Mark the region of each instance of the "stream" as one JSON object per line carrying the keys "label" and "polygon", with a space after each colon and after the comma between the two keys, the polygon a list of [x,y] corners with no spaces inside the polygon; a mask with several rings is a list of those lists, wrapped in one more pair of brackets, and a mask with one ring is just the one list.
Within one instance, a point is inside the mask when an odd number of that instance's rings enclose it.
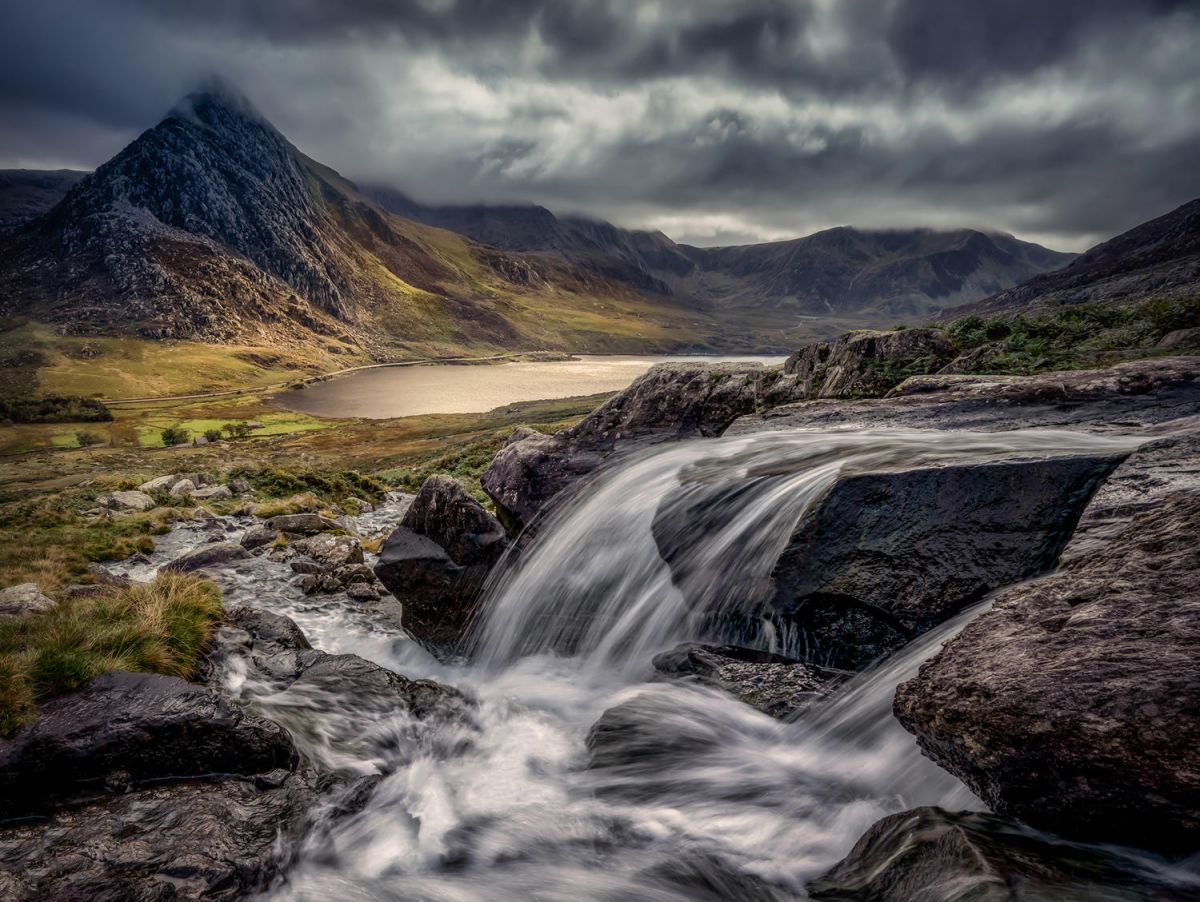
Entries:
{"label": "stream", "polygon": [[[381,719],[346,714],[339,698],[285,699],[230,675],[228,689],[288,725],[308,758],[347,773],[384,775],[363,810],[313,831],[274,899],[313,902],[372,900],[663,900],[803,898],[806,883],[831,868],[874,822],[887,814],[926,804],[957,810],[983,807],[964,785],[928,760],[890,714],[894,688],[990,603],[982,600],[843,687],[833,699],[783,723],[715,690],[685,682],[654,681],[649,663],[655,653],[703,635],[714,613],[753,610],[754,592],[799,518],[842,475],[945,463],[1130,449],[1133,440],[1059,431],[1025,431],[991,434],[879,431],[777,433],[681,442],[646,451],[607,468],[543,523],[531,544],[499,565],[485,592],[469,662],[439,663],[408,636],[343,595],[304,596],[289,566],[258,557],[214,571],[229,606],[247,604],[287,615],[324,651],[357,654],[411,678],[426,677],[458,687],[478,703],[471,723],[434,730],[394,712]],[[683,483],[734,481],[746,484],[733,513],[693,544],[692,559],[721,563],[709,597],[685,603],[657,549],[650,527],[660,504]],[[181,523],[141,563],[115,568],[141,580],[186,549],[218,537],[236,540],[252,518]],[[614,765],[589,769],[588,731],[603,712],[622,704],[633,730],[630,752]],[[401,519],[409,499],[396,496],[350,525],[365,536],[384,534]],[[795,639],[764,629],[756,645],[785,652],[798,652]]]}

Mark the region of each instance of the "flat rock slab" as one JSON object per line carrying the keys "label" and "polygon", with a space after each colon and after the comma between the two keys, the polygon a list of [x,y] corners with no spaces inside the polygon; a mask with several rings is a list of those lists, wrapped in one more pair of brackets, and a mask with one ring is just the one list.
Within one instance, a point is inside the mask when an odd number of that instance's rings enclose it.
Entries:
{"label": "flat rock slab", "polygon": [[990,611],[970,624],[896,692],[895,711],[903,726],[915,733],[924,752],[971,787],[994,810],[1066,836],[1107,841],[1185,853],[1200,845],[1200,590],[1200,558],[1195,543],[1200,530],[1200,492],[1170,495],[1139,516],[1112,541],[1097,543],[1056,574],[1003,591]]}
{"label": "flat rock slab", "polygon": [[841,902],[900,902],[905,899],[932,902],[1181,902],[1198,897],[1200,882],[1188,885],[1169,882],[1166,877],[1135,869],[1132,864],[1102,850],[1054,842],[1008,820],[976,812],[949,813],[937,808],[921,808],[888,816],[872,826],[843,861],[809,886],[811,898]]}
{"label": "flat rock slab", "polygon": [[38,719],[10,740],[0,741],[0,819],[44,811],[54,803],[158,780],[179,780],[213,774],[251,775],[295,766],[297,758],[290,737],[281,727],[233,704],[226,698],[206,688],[169,676],[113,672],[91,679],[75,692],[48,700],[40,706]]}
{"label": "flat rock slab", "polygon": [[240,544],[229,542],[216,542],[201,546],[177,558],[163,566],[162,570],[185,573],[247,559],[253,557],[248,550]]}

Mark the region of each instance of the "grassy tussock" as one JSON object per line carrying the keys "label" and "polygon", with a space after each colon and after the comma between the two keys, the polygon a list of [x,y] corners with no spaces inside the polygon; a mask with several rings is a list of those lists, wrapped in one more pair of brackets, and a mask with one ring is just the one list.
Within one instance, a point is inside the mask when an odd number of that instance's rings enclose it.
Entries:
{"label": "grassy tussock", "polygon": [[153,583],[133,585],[105,596],[67,600],[50,611],[22,620],[0,620],[0,732],[7,734],[36,717],[36,705],[41,700],[71,690],[92,677],[114,670],[156,673],[188,678],[194,675],[195,666],[221,617],[220,593],[214,585],[191,575],[161,575]]}

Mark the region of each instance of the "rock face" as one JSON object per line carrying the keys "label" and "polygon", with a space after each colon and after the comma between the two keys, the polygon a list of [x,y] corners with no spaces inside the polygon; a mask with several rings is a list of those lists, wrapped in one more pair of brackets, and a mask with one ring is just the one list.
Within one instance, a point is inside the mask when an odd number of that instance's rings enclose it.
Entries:
{"label": "rock face", "polygon": [[[755,608],[723,615],[730,619],[717,625],[722,634],[737,640],[743,631],[736,618],[745,617],[744,633],[754,634],[759,618],[765,615],[787,631],[798,630],[807,661],[841,669],[860,670],[946,619],[992,590],[1051,568],[1095,488],[1121,460],[1115,456],[1081,456],[923,468],[897,473],[864,474],[841,479],[795,526],[788,542],[774,564],[763,598],[752,599]],[[733,594],[719,590],[727,573],[737,574],[736,560],[692,559],[693,538],[724,518],[745,487],[739,483],[710,486],[700,482],[683,488],[656,513],[653,532],[677,584],[688,598],[722,600]]]}
{"label": "rock face", "polygon": [[811,898],[841,902],[895,902],[909,899],[924,902],[1183,902],[1194,897],[1194,887],[1176,886],[1120,866],[1119,859],[1088,849],[1050,842],[1013,823],[990,815],[972,812],[949,813],[936,808],[920,808],[885,817],[870,828],[841,863],[808,886]]}
{"label": "rock face", "polygon": [[909,375],[936,371],[953,357],[951,345],[939,332],[928,329],[907,329],[888,332],[860,331],[844,334],[832,342],[820,342],[805,347],[793,354],[784,364],[784,372],[802,379],[806,395],[822,398],[848,398],[883,394]]}
{"label": "rock face", "polygon": [[436,653],[452,652],[459,647],[476,612],[478,597],[488,574],[508,546],[502,525],[476,502],[457,481],[445,476],[431,476],[425,481],[398,528],[384,541],[374,573],[403,606],[403,626],[408,632]]}
{"label": "rock face", "polygon": [[496,503],[498,514],[511,533],[519,532],[549,502],[578,480],[594,471],[611,455],[650,443],[676,438],[720,435],[735,418],[768,406],[803,398],[802,381],[776,369],[744,364],[665,364],[656,367],[574,426],[549,436],[538,433],[510,443],[498,453],[481,480],[484,488]]}
{"label": "rock face", "polygon": [[796,716],[824,698],[833,686],[848,675],[768,652],[736,646],[715,646],[688,642],[653,658],[653,667],[665,677],[692,678],[725,691],[749,705],[773,717],[787,719]]}
{"label": "rock face", "polygon": [[1200,655],[1200,560],[1194,542],[1200,523],[1200,493],[1192,490],[1163,498],[1107,542],[1092,540],[1062,571],[1041,580],[1013,587],[999,595],[992,610],[972,623],[896,692],[895,711],[902,724],[915,733],[925,753],[971,786],[995,811],[1068,836],[1132,844],[1174,852],[1192,852],[1200,841]]}
{"label": "rock face", "polygon": [[160,675],[113,672],[92,679],[74,693],[49,700],[40,707],[39,719],[0,746],[0,817],[14,817],[38,812],[55,802],[159,780],[180,780],[214,774],[252,775],[296,766],[296,753],[288,734],[280,727],[234,705],[218,694],[179,679]]}
{"label": "rock face", "polygon": [[0,618],[23,618],[39,613],[50,610],[55,607],[55,602],[43,594],[36,583],[23,583],[0,590]]}

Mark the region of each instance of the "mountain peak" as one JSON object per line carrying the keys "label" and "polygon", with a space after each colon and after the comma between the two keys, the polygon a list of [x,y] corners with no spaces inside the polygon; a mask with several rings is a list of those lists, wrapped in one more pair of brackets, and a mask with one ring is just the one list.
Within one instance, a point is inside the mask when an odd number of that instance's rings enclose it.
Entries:
{"label": "mountain peak", "polygon": [[273,130],[273,126],[246,95],[235,85],[221,77],[213,75],[206,79],[173,106],[166,117],[190,121],[212,127],[220,124],[231,117],[245,119]]}

